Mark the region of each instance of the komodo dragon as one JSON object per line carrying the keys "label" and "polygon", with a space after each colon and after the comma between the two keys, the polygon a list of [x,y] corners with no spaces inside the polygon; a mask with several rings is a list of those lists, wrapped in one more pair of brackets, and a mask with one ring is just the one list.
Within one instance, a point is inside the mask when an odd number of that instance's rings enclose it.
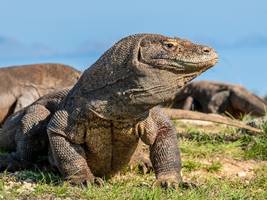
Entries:
{"label": "komodo dragon", "polygon": [[[24,155],[20,153],[25,151],[30,141],[30,146],[34,146],[33,150],[37,153],[31,153],[31,160],[35,160],[41,153],[47,156],[48,146],[48,139],[46,129],[48,123],[52,115],[54,114],[62,100],[66,97],[70,89],[67,88],[59,91],[55,91],[40,98],[30,105],[9,116],[3,125],[2,129],[0,129],[0,146],[2,150],[11,151],[16,152],[10,154],[4,159],[2,158],[0,165],[0,171],[7,169],[11,171],[28,168],[32,167],[32,163],[27,161],[27,159],[23,158],[23,162],[11,162],[9,161],[15,159],[19,155]],[[259,133],[261,131],[236,120],[233,120],[227,117],[216,115],[176,109],[160,108],[168,117],[175,120],[180,119],[199,120],[225,124],[250,131],[250,133]],[[133,167],[140,163],[145,168],[147,164],[151,168],[150,162],[146,157],[147,147],[143,152],[143,144],[140,144],[140,149],[137,150],[131,160],[131,166]],[[42,152],[38,151],[41,146]]]}
{"label": "komodo dragon", "polygon": [[[46,129],[48,123],[52,115],[54,114],[62,100],[66,97],[70,89],[67,88],[59,91],[55,91],[40,98],[30,105],[9,116],[3,125],[2,129],[0,129],[0,144],[1,150],[12,151],[14,152],[6,156],[1,156],[0,171],[7,169],[10,171],[14,171],[20,169],[32,168],[32,162],[27,162],[28,159],[22,158],[17,159],[17,158],[26,154],[20,153],[26,150],[30,144],[33,150],[30,160],[37,160],[38,156],[42,155],[47,156],[48,148],[48,139]],[[212,114],[208,114],[190,111],[176,109],[160,108],[170,119],[184,119],[208,121],[225,124],[239,128],[248,130],[252,133],[258,133],[261,131],[236,120],[221,116]],[[145,148],[143,143],[140,143],[130,162],[130,166],[133,167],[140,164],[144,171],[148,170],[152,167],[149,159],[147,146]],[[19,162],[14,162],[15,159]],[[23,159],[23,162],[20,161]]]}
{"label": "komodo dragon", "polygon": [[[92,66],[85,71],[79,80],[62,101],[48,123],[47,132],[49,140],[49,158],[51,165],[56,166],[65,179],[75,184],[88,183],[94,183],[98,177],[110,177],[127,165],[135,150],[140,139],[150,147],[150,158],[156,174],[156,180],[155,185],[160,185],[164,187],[177,186],[181,180],[181,163],[176,134],[174,126],[165,114],[156,106],[172,98],[178,89],[200,74],[216,64],[218,57],[215,51],[209,47],[191,43],[190,41],[153,34],[137,34],[122,39],[101,56]],[[17,162],[32,161],[35,146],[25,139],[23,144],[27,149],[13,154],[13,160],[10,155],[9,164]],[[3,156],[0,160],[1,165],[7,164],[4,160],[9,156]],[[44,108],[44,117],[50,114],[49,110]],[[30,120],[29,124],[33,124]]]}
{"label": "komodo dragon", "polygon": [[172,108],[178,108],[188,110],[193,110],[202,112],[207,113],[227,113],[234,117],[239,118],[246,114],[250,114],[256,116],[264,116],[266,112],[267,106],[267,102],[259,97],[251,93],[244,88],[238,85],[227,84],[218,82],[208,81],[197,81],[188,84],[180,91],[177,94],[171,105]]}
{"label": "komodo dragon", "polygon": [[9,115],[13,113],[30,104],[40,97],[51,92],[55,90],[61,89],[72,86],[76,83],[81,73],[68,65],[56,64],[33,64],[31,65],[26,65],[9,67],[1,68],[0,71],[0,126]]}

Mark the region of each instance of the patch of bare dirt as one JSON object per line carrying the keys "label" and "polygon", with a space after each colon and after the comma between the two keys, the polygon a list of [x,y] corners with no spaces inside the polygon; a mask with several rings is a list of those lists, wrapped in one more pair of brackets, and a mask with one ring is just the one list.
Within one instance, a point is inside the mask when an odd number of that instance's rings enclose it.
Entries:
{"label": "patch of bare dirt", "polygon": [[199,160],[197,161],[203,164],[210,165],[214,162],[219,162],[223,165],[222,166],[217,172],[208,172],[208,171],[204,169],[196,170],[191,172],[186,176],[193,177],[198,177],[200,178],[208,176],[215,176],[219,178],[230,178],[232,179],[237,178],[242,179],[249,180],[255,177],[255,170],[262,166],[267,164],[267,161],[245,160],[247,161],[236,160],[231,158],[227,158],[217,157],[217,158],[205,160]]}

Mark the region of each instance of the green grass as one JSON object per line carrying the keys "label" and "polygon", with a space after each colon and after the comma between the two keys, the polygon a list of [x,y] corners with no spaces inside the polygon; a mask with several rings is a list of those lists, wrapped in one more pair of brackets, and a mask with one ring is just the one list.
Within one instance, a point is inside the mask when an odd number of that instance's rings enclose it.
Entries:
{"label": "green grass", "polygon": [[6,182],[2,180],[0,182],[0,199],[14,199],[30,197],[32,199],[59,198],[64,199],[68,198],[73,199],[114,199],[112,200],[121,199],[167,199],[193,199],[191,200],[208,199],[265,199],[267,192],[267,168],[266,166],[257,170],[255,178],[248,183],[237,179],[221,179],[210,176],[205,179],[197,188],[173,190],[163,190],[159,188],[154,189],[150,186],[154,176],[151,174],[147,175],[127,174],[122,178],[116,178],[105,183],[103,187],[92,186],[85,188],[74,187],[67,184],[56,185],[52,184],[37,183],[33,191],[22,190],[22,185],[17,186],[10,189],[5,189]]}
{"label": "green grass", "polygon": [[183,165],[182,163],[182,167],[185,171],[190,172],[197,170],[201,170],[202,169],[212,173],[212,172],[216,172],[220,171],[221,167],[222,169],[222,164],[218,161],[214,161],[209,164],[204,164],[200,162],[192,160],[184,160]]}
{"label": "green grass", "polygon": [[[233,157],[237,159],[246,159],[267,160],[267,122],[262,125],[264,133],[257,136],[247,135],[235,129],[231,128],[218,129],[218,133],[210,133],[200,130],[193,126],[191,127],[185,126],[186,130],[186,134],[187,138],[182,137],[181,142],[181,151],[186,155],[193,157],[200,157],[205,158],[216,155],[222,154],[227,155]],[[249,116],[245,116],[244,118],[249,118]]]}
{"label": "green grass", "polygon": [[238,141],[231,143],[209,143],[203,144],[202,142],[198,142],[193,140],[184,139],[180,141],[180,148],[183,156],[186,156],[193,159],[196,158],[207,158],[214,157],[222,155],[231,157],[237,159],[243,158],[244,156],[244,152],[242,149],[242,145],[240,141]]}
{"label": "green grass", "polygon": [[222,166],[221,162],[217,161],[212,162],[210,165],[205,165],[205,167],[204,168],[209,172],[213,172],[211,173],[216,172],[221,171],[219,170],[223,167]]}
{"label": "green grass", "polygon": [[[125,199],[130,200],[154,200],[161,199],[202,200],[210,199],[227,200],[251,199],[261,200],[266,199],[267,193],[267,164],[255,164],[254,175],[250,178],[241,178],[237,176],[219,176],[217,175],[223,173],[224,159],[237,160],[242,163],[248,159],[261,160],[267,160],[267,125],[264,125],[265,135],[255,137],[243,135],[232,142],[224,140],[230,135],[239,134],[234,129],[222,128],[218,128],[218,133],[200,130],[195,127],[189,128],[185,128],[190,137],[182,137],[179,142],[182,158],[182,169],[183,177],[188,181],[195,183],[198,187],[188,188],[189,189],[181,188],[177,190],[165,190],[158,188],[153,188],[152,185],[155,179],[153,171],[149,174],[143,175],[137,171],[127,172],[108,180],[105,180],[104,186],[100,187],[94,186],[82,187],[74,187],[63,181],[60,176],[51,172],[33,171],[23,171],[16,173],[4,173],[0,174],[0,199],[56,199],[104,199],[121,200]],[[196,172],[203,173],[203,175],[193,174]]]}
{"label": "green grass", "polygon": [[182,168],[183,166],[184,170],[189,172],[199,169],[202,165],[201,163],[193,160],[187,160],[182,163]]}
{"label": "green grass", "polygon": [[62,182],[62,178],[57,174],[50,172],[35,171],[31,171],[25,170],[26,171],[22,171],[16,175],[17,180],[22,181],[24,181],[28,179],[32,181],[41,183],[46,184],[60,184],[58,183]]}
{"label": "green grass", "polygon": [[265,132],[261,135],[256,137],[248,136],[244,137],[242,140],[242,144],[245,151],[245,157],[248,159],[267,160],[267,122],[265,122],[262,127],[262,128],[264,131]]}

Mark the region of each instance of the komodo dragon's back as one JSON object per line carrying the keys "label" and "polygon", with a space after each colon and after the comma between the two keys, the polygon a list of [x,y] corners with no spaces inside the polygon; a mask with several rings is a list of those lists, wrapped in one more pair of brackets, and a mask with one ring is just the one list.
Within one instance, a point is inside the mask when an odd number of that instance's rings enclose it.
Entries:
{"label": "komodo dragon's back", "polygon": [[56,90],[61,89],[72,86],[76,83],[81,73],[70,66],[61,64],[32,64],[30,65],[14,66],[2,68],[0,70],[0,126],[6,118],[11,114],[30,104],[40,97],[51,92]]}

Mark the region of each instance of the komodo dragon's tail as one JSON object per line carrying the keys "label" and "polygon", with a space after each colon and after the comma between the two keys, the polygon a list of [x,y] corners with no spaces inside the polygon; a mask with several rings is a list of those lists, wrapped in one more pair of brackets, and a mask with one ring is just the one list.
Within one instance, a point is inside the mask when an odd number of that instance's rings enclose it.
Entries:
{"label": "komodo dragon's tail", "polygon": [[199,112],[183,110],[179,109],[162,108],[163,112],[168,115],[171,119],[184,119],[193,120],[208,121],[217,123],[224,124],[231,126],[237,127],[238,128],[245,129],[251,131],[248,133],[256,135],[255,134],[263,133],[263,131],[261,129],[255,128],[245,124],[240,121],[236,120],[226,117],[216,114],[208,114]]}

